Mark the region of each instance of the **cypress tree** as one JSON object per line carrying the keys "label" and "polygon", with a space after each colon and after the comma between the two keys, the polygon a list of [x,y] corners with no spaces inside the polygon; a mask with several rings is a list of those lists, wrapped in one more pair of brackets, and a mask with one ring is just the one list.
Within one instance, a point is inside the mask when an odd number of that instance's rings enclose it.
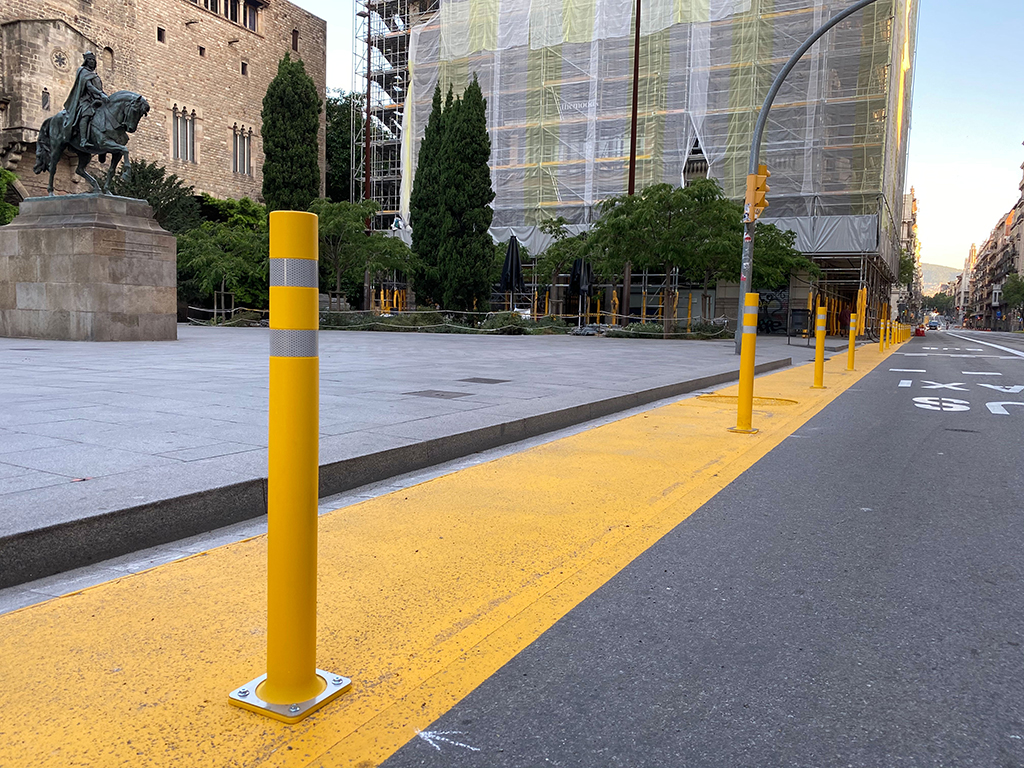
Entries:
{"label": "cypress tree", "polygon": [[440,194],[442,211],[441,241],[438,259],[438,272],[442,302],[445,308],[471,310],[476,299],[481,310],[485,307],[490,295],[492,263],[496,252],[488,231],[494,214],[489,205],[494,198],[489,167],[490,143],[486,122],[486,101],[475,76],[460,99],[456,99],[445,111],[443,136],[440,156],[443,182]]}
{"label": "cypress tree", "polygon": [[[414,285],[418,298],[431,303],[441,301],[437,269],[441,238],[441,195],[442,181],[441,150],[444,127],[444,116],[441,99],[441,87],[439,82],[433,96],[432,108],[420,147],[412,191],[410,197],[410,223],[412,227],[412,249],[418,258],[418,266],[414,274]],[[449,89],[449,103],[452,97]]]}
{"label": "cypress tree", "polygon": [[313,80],[306,74],[302,60],[292,61],[287,53],[279,63],[277,74],[268,87],[263,103],[262,116],[262,136],[264,156],[262,192],[268,211],[281,210],[306,211],[313,200],[319,197],[320,179],[318,133],[321,102]]}

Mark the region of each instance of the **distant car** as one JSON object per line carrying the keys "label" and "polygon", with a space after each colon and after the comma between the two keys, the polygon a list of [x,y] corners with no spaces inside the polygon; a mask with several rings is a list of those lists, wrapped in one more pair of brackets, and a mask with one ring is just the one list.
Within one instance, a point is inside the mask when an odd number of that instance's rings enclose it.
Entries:
{"label": "distant car", "polygon": [[930,321],[927,326],[929,330],[938,330],[939,328],[939,323],[936,321]]}

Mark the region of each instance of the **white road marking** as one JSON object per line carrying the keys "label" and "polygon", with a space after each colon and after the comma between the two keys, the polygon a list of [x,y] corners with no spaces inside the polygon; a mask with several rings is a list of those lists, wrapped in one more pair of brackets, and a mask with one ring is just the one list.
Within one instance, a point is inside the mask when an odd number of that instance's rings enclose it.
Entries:
{"label": "white road marking", "polygon": [[975,352],[979,352],[984,351],[983,349],[979,348],[966,348],[966,351]]}
{"label": "white road marking", "polygon": [[438,751],[441,751],[441,746],[436,742],[442,742],[467,749],[473,751],[480,751],[480,748],[475,747],[445,737],[455,735],[460,735],[464,732],[458,731],[417,731],[417,736],[425,741],[432,746]]}
{"label": "white road marking", "polygon": [[990,376],[1002,376],[1003,374],[999,372],[982,372],[966,371],[962,371],[961,374],[964,375]]}
{"label": "white road marking", "polygon": [[967,411],[971,409],[968,401],[948,398],[926,397],[918,397],[913,399],[915,406],[922,409],[934,411],[956,412]]}
{"label": "white road marking", "polygon": [[992,390],[1007,394],[1019,394],[1024,391],[1024,386],[1018,385],[1009,386],[995,385],[982,383],[980,386],[988,388]]}
{"label": "white road marking", "polygon": [[898,388],[908,388],[912,386],[913,380],[901,380],[898,385]]}
{"label": "white road marking", "polygon": [[892,372],[903,372],[924,373],[928,371],[922,369],[910,369],[890,368],[889,371]]}
{"label": "white road marking", "polygon": [[1005,406],[1024,406],[1024,402],[992,402],[988,403],[985,403],[990,412],[995,415],[1009,415],[1009,412],[1007,411]]}
{"label": "white road marking", "polygon": [[986,346],[1010,353],[1016,357],[1024,358],[1024,353],[1014,349],[1002,346],[997,344],[959,335],[955,333],[951,333],[951,336],[975,343],[980,343]]}
{"label": "white road marking", "polygon": [[940,348],[936,347],[922,347],[923,350],[937,350]]}
{"label": "white road marking", "polygon": [[964,383],[959,383],[943,384],[931,381],[923,381],[922,389],[947,389],[957,391],[968,391],[964,387]]}

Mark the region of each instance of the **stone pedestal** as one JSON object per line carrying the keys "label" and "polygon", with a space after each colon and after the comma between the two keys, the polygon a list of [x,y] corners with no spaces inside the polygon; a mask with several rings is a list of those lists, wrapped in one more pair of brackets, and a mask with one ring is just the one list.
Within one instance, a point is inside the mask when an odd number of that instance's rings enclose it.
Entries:
{"label": "stone pedestal", "polygon": [[9,225],[0,228],[0,336],[65,340],[124,341],[176,340],[176,242],[174,236],[161,228],[153,218],[151,207],[143,200],[92,194],[30,198],[21,203],[19,214]]}

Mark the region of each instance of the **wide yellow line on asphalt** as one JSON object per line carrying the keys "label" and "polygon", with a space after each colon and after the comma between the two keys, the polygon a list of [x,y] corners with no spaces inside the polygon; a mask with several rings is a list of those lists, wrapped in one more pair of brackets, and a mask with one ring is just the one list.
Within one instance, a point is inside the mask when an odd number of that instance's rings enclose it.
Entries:
{"label": "wide yellow line on asphalt", "polygon": [[353,678],[353,692],[298,724],[288,726],[229,706],[224,692],[265,668],[266,537],[256,537],[0,617],[0,768],[19,766],[375,766],[445,712],[557,621],[889,355],[867,345],[860,350],[857,372],[846,372],[843,354],[826,363],[826,390],[813,390],[811,365],[760,377],[755,387],[754,436],[727,432],[735,419],[735,387],[675,403],[321,516],[319,554],[318,665]]}

